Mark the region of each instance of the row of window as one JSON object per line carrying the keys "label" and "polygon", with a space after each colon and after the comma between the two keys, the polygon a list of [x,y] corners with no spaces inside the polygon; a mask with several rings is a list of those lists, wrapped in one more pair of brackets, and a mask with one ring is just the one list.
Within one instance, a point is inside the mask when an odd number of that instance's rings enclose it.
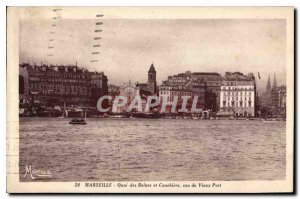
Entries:
{"label": "row of window", "polygon": [[236,101],[230,101],[232,102],[228,101],[223,101],[223,107],[250,107],[252,106],[252,102],[250,101],[246,102],[245,100],[245,102],[241,101],[237,102],[239,101],[234,102]]}
{"label": "row of window", "polygon": [[[227,98],[227,101],[235,101],[233,100],[238,101],[242,101],[243,99],[243,97],[225,97],[222,99],[226,100]],[[246,100],[251,101],[252,101],[251,98],[252,97],[246,97],[245,95],[244,100],[244,101],[248,101]]]}
{"label": "row of window", "polygon": [[251,92],[241,91],[238,91],[234,92],[223,92],[225,97],[227,94],[228,96],[235,95],[239,96],[242,95],[250,95],[253,93]]}
{"label": "row of window", "polygon": [[62,83],[60,82],[65,83],[75,83],[88,84],[90,81],[85,80],[81,79],[52,79],[46,78],[48,79],[44,78],[45,79],[30,78],[30,81],[35,82],[57,82]]}
{"label": "row of window", "polygon": [[221,87],[221,90],[254,90],[254,87]]}
{"label": "row of window", "polygon": [[168,94],[175,95],[187,96],[191,96],[193,94],[191,92],[177,91],[160,91],[160,95],[164,95]]}
{"label": "row of window", "polygon": [[252,82],[250,81],[237,81],[239,82],[233,81],[235,82],[223,82],[223,85],[230,86],[234,86],[238,84],[239,85],[247,85],[251,84],[252,86]]}
{"label": "row of window", "polygon": [[[46,73],[47,74],[43,73],[30,73],[29,76],[32,77],[43,77],[54,78],[63,79],[68,77],[69,78],[85,79],[89,79],[91,78],[90,76],[78,75],[67,74],[63,75],[57,75]],[[95,79],[94,77],[93,79]]]}
{"label": "row of window", "polygon": [[31,86],[30,84],[30,89],[46,89],[44,90],[50,89],[65,90],[77,90],[84,91],[88,90],[88,87],[84,87],[68,86],[49,86],[38,84],[32,84]]}

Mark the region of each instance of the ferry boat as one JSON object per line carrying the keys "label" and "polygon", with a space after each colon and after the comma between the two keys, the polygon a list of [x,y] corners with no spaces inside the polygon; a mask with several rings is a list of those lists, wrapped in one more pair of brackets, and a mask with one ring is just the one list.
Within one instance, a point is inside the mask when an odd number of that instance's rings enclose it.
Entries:
{"label": "ferry boat", "polygon": [[69,124],[84,125],[86,125],[86,120],[85,122],[86,116],[86,111],[85,113],[85,117],[83,118],[75,118],[70,121]]}
{"label": "ferry boat", "polygon": [[69,123],[69,124],[73,124],[86,125],[86,123],[85,119],[81,118],[74,118],[76,119],[72,119]]}
{"label": "ferry boat", "polygon": [[79,108],[70,108],[72,109],[68,110],[67,117],[82,117],[84,112],[83,109]]}

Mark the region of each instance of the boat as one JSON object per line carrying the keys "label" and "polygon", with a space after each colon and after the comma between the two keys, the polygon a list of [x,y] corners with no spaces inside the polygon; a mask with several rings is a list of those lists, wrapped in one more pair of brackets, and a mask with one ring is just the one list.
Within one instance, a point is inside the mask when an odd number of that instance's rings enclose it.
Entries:
{"label": "boat", "polygon": [[74,118],[79,117],[81,116],[82,118],[83,113],[84,113],[82,109],[80,108],[71,108],[71,109],[67,111],[67,117],[76,117]]}
{"label": "boat", "polygon": [[163,116],[157,113],[134,113],[129,117],[132,118],[147,118],[151,119],[160,118]]}
{"label": "boat", "polygon": [[71,124],[86,125],[86,123],[85,119],[81,118],[76,118],[74,119],[73,119],[68,123]]}
{"label": "boat", "polygon": [[125,116],[121,115],[110,115],[109,118],[125,118]]}
{"label": "boat", "polygon": [[85,113],[85,117],[83,118],[75,118],[70,121],[69,124],[84,125],[86,125],[86,120],[85,122],[86,116],[86,111]]}
{"label": "boat", "polygon": [[109,118],[128,118],[131,116],[129,115],[121,114],[123,115],[110,115]]}

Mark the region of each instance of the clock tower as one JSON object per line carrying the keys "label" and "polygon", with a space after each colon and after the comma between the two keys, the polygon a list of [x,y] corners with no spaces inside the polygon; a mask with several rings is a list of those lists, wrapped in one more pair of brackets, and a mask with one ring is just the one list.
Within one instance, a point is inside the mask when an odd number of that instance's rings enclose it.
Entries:
{"label": "clock tower", "polygon": [[148,76],[147,89],[150,93],[151,92],[152,95],[156,93],[157,89],[156,77],[156,73],[153,63],[152,63],[148,72]]}

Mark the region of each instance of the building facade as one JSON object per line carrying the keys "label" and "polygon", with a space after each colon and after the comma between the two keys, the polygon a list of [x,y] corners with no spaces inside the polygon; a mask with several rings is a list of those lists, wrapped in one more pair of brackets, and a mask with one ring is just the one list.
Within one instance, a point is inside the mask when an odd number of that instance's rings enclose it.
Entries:
{"label": "building facade", "polygon": [[182,107],[183,101],[183,96],[187,96],[190,98],[187,100],[186,109],[186,113],[191,112],[192,107],[193,105],[193,101],[194,97],[198,96],[198,100],[195,108],[203,110],[204,106],[202,101],[199,98],[199,94],[197,91],[193,91],[184,87],[171,85],[167,84],[163,84],[159,89],[160,111],[161,109],[162,111],[162,102],[166,99],[168,99],[164,102],[168,104],[163,112],[167,113],[171,113],[172,107],[172,103],[174,100],[176,96],[178,100],[176,104],[175,111],[177,114]]}
{"label": "building facade", "polygon": [[53,106],[57,105],[62,106],[95,106],[96,101],[101,96],[107,94],[107,78],[104,73],[90,72],[86,69],[75,66],[63,66],[43,65],[39,66],[27,64],[20,64],[20,88],[19,92],[20,96],[20,103],[28,103],[32,105],[37,104],[41,104],[47,106]]}
{"label": "building facade", "polygon": [[277,86],[276,76],[274,73],[273,84],[271,85],[270,75],[268,78],[266,89],[266,91],[262,94],[260,98],[261,100],[261,113],[263,117],[286,117],[286,87],[285,85]]}
{"label": "building facade", "polygon": [[[180,109],[182,104],[181,97],[184,96],[189,96],[191,97],[187,105],[188,109],[190,109],[192,105],[192,101],[195,95],[196,96],[198,97],[198,100],[196,108],[204,110],[205,106],[205,98],[206,86],[205,82],[199,79],[193,78],[191,72],[187,71],[188,72],[178,74],[173,76],[169,76],[167,80],[163,82],[161,86],[159,88],[159,96],[161,101],[163,97],[168,97],[168,102],[172,102],[174,98],[174,96],[178,96],[178,107],[176,107],[176,110]],[[169,111],[169,109],[166,110]]]}
{"label": "building facade", "polygon": [[220,93],[220,113],[226,113],[233,116],[238,117],[255,117],[256,90],[255,79],[251,73],[247,76],[239,72],[233,73],[226,72],[224,80],[222,82]]}
{"label": "building facade", "polygon": [[219,111],[220,107],[219,108],[220,100],[220,92],[223,78],[222,77],[219,73],[207,72],[195,72],[191,74],[191,75],[193,82],[196,81],[205,83],[205,100],[204,98],[205,104],[205,109],[210,111],[215,112]]}
{"label": "building facade", "polygon": [[209,110],[215,113],[219,108],[219,101],[220,91],[222,79],[221,75],[217,73],[212,73],[198,72],[192,73],[188,70],[187,72],[178,74],[173,76],[169,76],[167,80],[163,82],[162,86],[160,88],[164,89],[164,86],[175,88],[175,90],[191,91],[196,94],[197,94],[199,103],[199,107],[204,110]]}
{"label": "building facade", "polygon": [[[141,110],[138,109],[137,106],[130,111],[131,112],[143,112],[145,109],[147,101],[147,96],[151,95],[151,93],[140,88],[135,86],[129,80],[128,84],[125,84],[119,88],[119,95],[125,97],[127,100],[126,104],[124,106],[118,107],[116,111],[113,112],[118,113],[122,113],[127,112],[128,109],[129,111],[129,107],[133,101],[133,100],[137,99],[137,97],[141,99]],[[114,111],[112,110],[113,104],[114,99],[115,101],[115,97],[113,97],[111,103],[111,109],[109,110]]]}

